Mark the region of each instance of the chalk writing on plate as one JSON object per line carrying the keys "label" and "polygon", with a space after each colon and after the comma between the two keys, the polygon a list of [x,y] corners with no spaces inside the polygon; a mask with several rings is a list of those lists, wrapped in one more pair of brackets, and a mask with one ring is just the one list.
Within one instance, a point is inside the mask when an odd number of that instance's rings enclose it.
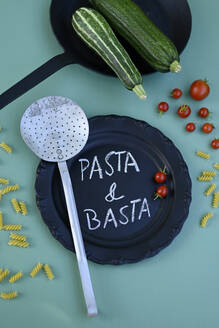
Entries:
{"label": "chalk writing on plate", "polygon": [[110,193],[105,196],[105,200],[108,202],[111,202],[122,199],[126,196],[122,195],[120,197],[116,197],[115,195],[116,187],[117,189],[117,185],[114,181],[110,187],[109,192]]}
{"label": "chalk writing on plate", "polygon": [[[88,230],[107,229],[117,228],[128,224],[132,224],[141,220],[147,220],[151,218],[150,208],[146,197],[131,200],[125,203],[125,195],[121,195],[117,189],[117,182],[111,182],[107,194],[102,200],[112,204],[111,207],[105,210],[105,214],[99,217],[97,212],[91,208],[84,209],[84,213],[87,221]],[[119,172],[122,174],[127,174],[130,172],[140,174],[140,169],[136,160],[130,151],[121,150],[123,151],[112,151],[108,152],[102,161],[101,161],[96,154],[91,160],[84,158],[79,159],[81,175],[81,181],[96,179],[104,180],[104,176],[112,177],[114,173]],[[112,207],[115,202],[115,208]],[[105,209],[105,203],[102,207]]]}
{"label": "chalk writing on plate", "polygon": [[[104,163],[101,164],[99,160],[97,155],[94,156],[92,161],[87,160],[89,159],[83,158],[79,159],[81,170],[81,181],[85,181],[85,177],[90,180],[94,177],[98,177],[100,179],[104,179],[104,174],[108,176],[112,176],[116,172],[128,173],[131,168],[138,172],[139,174],[140,170],[138,164],[131,152],[127,151],[111,151],[105,156]],[[104,171],[103,164],[107,166]],[[114,164],[110,161],[110,160],[114,160]]]}

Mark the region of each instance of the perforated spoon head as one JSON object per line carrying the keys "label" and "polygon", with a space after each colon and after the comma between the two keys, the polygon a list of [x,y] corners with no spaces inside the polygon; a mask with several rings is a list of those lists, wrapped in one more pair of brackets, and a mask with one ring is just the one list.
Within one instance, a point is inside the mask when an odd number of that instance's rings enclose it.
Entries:
{"label": "perforated spoon head", "polygon": [[22,117],[20,127],[21,135],[24,141],[33,152],[41,159],[51,162],[65,161],[77,155],[84,147],[87,141],[89,133],[89,127],[87,117],[81,108],[69,98],[58,96],[50,96],[38,100],[26,109]]}

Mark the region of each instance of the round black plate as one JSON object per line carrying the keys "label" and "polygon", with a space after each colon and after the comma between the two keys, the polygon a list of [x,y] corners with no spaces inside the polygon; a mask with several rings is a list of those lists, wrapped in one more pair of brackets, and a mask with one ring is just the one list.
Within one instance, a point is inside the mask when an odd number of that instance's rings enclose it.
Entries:
{"label": "round black plate", "polygon": [[[188,215],[191,198],[191,181],[187,166],[180,153],[171,140],[166,137],[157,129],[142,121],[138,121],[133,118],[110,115],[112,116],[97,116],[89,120],[90,133],[87,145],[79,155],[68,161],[68,165],[73,185],[80,223],[88,259],[101,264],[119,264],[135,262],[155,255],[170,243],[180,231]],[[57,164],[41,161],[37,173],[36,186],[37,202],[43,219],[56,239],[67,249],[74,250],[62,186]],[[158,185],[154,181],[153,176],[157,170],[164,168],[165,165],[168,173],[167,185],[170,192],[165,199],[154,200],[154,193]]]}

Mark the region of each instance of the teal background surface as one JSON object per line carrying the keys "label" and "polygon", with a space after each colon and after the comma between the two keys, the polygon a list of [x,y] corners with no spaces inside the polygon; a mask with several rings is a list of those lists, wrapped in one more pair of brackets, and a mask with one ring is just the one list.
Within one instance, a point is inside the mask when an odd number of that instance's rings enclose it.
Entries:
{"label": "teal background surface", "polygon": [[[218,18],[219,4],[217,0],[189,0],[193,17],[193,27],[190,41],[181,57],[183,69],[179,75],[158,73],[144,77],[144,85],[148,94],[148,101],[142,102],[133,94],[125,89],[117,79],[101,75],[77,65],[68,66],[57,73],[8,106],[0,112],[0,141],[5,141],[13,147],[14,152],[10,155],[0,150],[0,176],[9,178],[12,183],[18,183],[21,189],[14,194],[18,199],[27,201],[29,216],[23,217],[14,213],[10,203],[11,195],[4,196],[0,203],[0,209],[3,213],[5,223],[23,223],[23,233],[28,236],[31,246],[26,249],[7,246],[9,232],[0,231],[0,267],[10,269],[12,273],[24,271],[24,278],[11,287],[6,278],[0,285],[0,292],[15,290],[19,291],[19,298],[9,301],[0,299],[0,322],[5,328],[22,327],[84,328],[89,327],[101,328],[118,327],[182,328],[187,327],[197,328],[218,327],[219,317],[218,305],[219,297],[219,209],[213,211],[215,215],[205,230],[199,227],[200,217],[210,210],[210,199],[202,195],[209,183],[199,183],[196,179],[202,169],[212,169],[212,164],[219,161],[218,151],[211,150],[209,145],[211,138],[218,135],[218,126],[211,136],[203,135],[200,131],[202,120],[197,117],[197,110],[202,106],[208,106],[213,113],[211,119],[217,126],[219,121],[219,100],[218,96],[219,80],[219,49],[218,38],[219,22]],[[193,199],[189,216],[181,233],[170,246],[155,257],[136,264],[118,266],[100,265],[89,262],[99,313],[96,318],[88,318],[85,309],[75,255],[63,248],[51,235],[41,218],[35,203],[34,183],[36,170],[39,160],[23,143],[19,130],[19,123],[24,110],[37,99],[49,95],[60,95],[70,97],[79,103],[89,117],[101,114],[112,114],[125,115],[144,120],[155,126],[172,139],[183,155],[188,164],[193,183]],[[0,93],[55,55],[63,51],[53,35],[49,21],[49,0],[0,0]],[[188,96],[189,84],[196,79],[206,77],[210,80],[211,94],[207,99],[198,103]],[[27,275],[37,261],[50,264],[57,278],[50,282],[42,273],[33,279]],[[177,117],[176,110],[181,103],[189,103],[193,111],[190,119],[182,120]],[[170,103],[170,111],[161,118],[156,109],[158,102],[166,100]],[[181,100],[174,100],[167,96],[174,87],[181,87],[185,94]],[[198,128],[193,134],[186,133],[184,127],[187,121],[196,121]],[[212,156],[209,161],[196,157],[194,152],[198,149],[209,152]],[[219,177],[216,183],[219,189]]]}

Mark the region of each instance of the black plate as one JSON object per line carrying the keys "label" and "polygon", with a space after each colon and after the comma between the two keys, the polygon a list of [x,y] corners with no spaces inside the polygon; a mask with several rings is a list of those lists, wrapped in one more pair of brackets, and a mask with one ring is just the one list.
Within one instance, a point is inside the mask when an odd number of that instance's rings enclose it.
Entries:
{"label": "black plate", "polygon": [[[142,121],[138,121],[133,118],[110,115],[112,116],[97,116],[89,120],[90,132],[88,143],[81,153],[76,157],[68,161],[69,169],[73,185],[85,247],[88,259],[101,264],[119,264],[135,262],[155,255],[169,244],[180,231],[188,215],[191,198],[191,181],[187,166],[182,156],[171,140],[166,137],[157,129]],[[36,185],[37,203],[43,219],[56,239],[69,250],[74,251],[63,191],[58,169],[56,164],[41,161],[37,173]],[[154,200],[154,193],[158,185],[154,181],[153,177],[156,171],[166,166],[168,174],[167,185],[170,192],[166,198]],[[116,199],[112,200],[113,192]]]}

